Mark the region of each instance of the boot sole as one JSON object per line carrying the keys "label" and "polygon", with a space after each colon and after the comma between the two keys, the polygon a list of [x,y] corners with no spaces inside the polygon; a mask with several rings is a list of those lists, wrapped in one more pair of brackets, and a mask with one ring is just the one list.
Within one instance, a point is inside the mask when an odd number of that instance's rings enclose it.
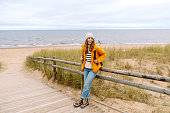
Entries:
{"label": "boot sole", "polygon": [[84,106],[80,106],[82,109],[88,106],[89,104],[89,103]]}

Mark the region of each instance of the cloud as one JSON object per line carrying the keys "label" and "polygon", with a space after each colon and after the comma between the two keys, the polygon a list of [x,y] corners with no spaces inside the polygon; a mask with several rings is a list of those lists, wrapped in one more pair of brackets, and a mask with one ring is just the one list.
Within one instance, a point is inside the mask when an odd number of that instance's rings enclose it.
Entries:
{"label": "cloud", "polygon": [[0,16],[1,14],[0,23],[0,29],[89,29],[94,28],[92,29],[106,28],[104,29],[111,28],[170,28],[170,21],[169,23],[170,16],[169,14],[170,10],[169,6],[170,4],[170,0],[92,0],[94,1],[88,0],[84,0],[80,1],[76,0],[36,0],[0,0]]}

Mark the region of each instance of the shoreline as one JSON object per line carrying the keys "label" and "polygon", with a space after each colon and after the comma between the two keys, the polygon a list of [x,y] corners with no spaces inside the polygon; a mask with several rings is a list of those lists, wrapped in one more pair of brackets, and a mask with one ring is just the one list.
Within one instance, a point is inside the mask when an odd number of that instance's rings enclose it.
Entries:
{"label": "shoreline", "polygon": [[[74,47],[72,48],[77,47],[81,47],[82,44],[78,45],[58,45],[44,46],[29,46],[23,47],[25,46],[21,47],[11,47],[7,48],[9,47],[5,48],[0,48],[0,50],[7,49],[25,49],[29,48],[27,49],[34,48],[46,48],[44,49],[49,48],[61,48]],[[134,47],[135,45],[136,47],[139,46],[163,46],[168,45],[168,43],[166,44],[158,44],[154,43],[152,44],[148,43],[144,44],[140,44],[136,43],[137,44],[132,44],[128,43],[130,44],[97,44],[98,46],[105,47],[114,47],[121,46],[119,47],[132,46]]]}
{"label": "shoreline", "polygon": [[27,49],[34,48],[50,48],[63,47],[78,47],[82,45],[67,45],[69,46],[64,45],[62,46],[35,46],[21,47],[14,47],[4,48],[0,48],[0,50],[3,49],[26,49],[29,48]]}

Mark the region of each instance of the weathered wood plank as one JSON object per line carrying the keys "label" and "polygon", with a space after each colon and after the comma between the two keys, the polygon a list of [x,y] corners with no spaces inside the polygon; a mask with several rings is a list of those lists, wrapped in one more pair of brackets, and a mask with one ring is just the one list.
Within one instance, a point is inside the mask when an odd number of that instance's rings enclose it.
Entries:
{"label": "weathered wood plank", "polygon": [[[157,75],[146,74],[142,73],[132,72],[121,70],[111,69],[102,67],[100,70],[106,72],[114,73],[119,74],[130,76],[142,78],[150,79],[159,81],[170,82],[170,77]],[[38,58],[48,60],[59,62],[73,65],[80,66],[81,66],[81,63],[79,63],[68,61],[57,59],[48,58],[38,57],[29,57],[32,58]]]}
{"label": "weathered wood plank", "polygon": [[[119,83],[131,86],[140,88],[152,91],[161,93],[165,94],[170,95],[170,90],[162,88],[155,87],[142,84],[137,83],[124,80],[122,80],[114,78],[104,76],[98,75],[96,75],[97,78],[105,80]],[[51,64],[49,63],[45,63],[46,65],[50,65],[50,66],[65,70],[81,74],[83,75],[84,73],[82,71],[68,68],[56,65]]]}

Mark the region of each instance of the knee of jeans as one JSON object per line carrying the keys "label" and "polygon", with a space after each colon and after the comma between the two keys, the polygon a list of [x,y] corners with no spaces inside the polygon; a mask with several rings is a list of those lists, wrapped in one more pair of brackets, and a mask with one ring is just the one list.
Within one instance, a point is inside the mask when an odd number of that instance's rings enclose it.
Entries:
{"label": "knee of jeans", "polygon": [[84,87],[87,91],[90,87],[90,83],[85,83],[84,86]]}

